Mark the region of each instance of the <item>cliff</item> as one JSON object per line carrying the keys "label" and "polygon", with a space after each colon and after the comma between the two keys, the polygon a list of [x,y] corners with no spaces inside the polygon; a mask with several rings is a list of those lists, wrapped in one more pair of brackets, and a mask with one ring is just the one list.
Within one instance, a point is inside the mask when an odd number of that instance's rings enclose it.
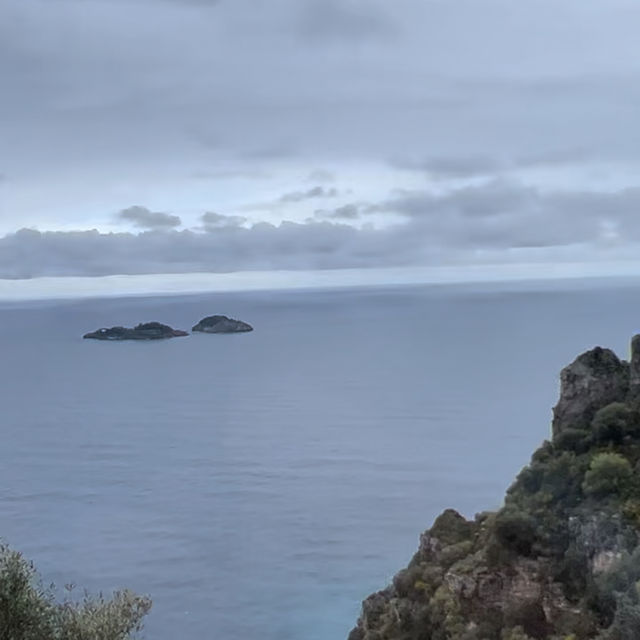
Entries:
{"label": "cliff", "polygon": [[551,441],[545,441],[507,491],[503,507],[498,512],[485,512],[468,521],[454,510],[446,510],[420,538],[419,548],[408,566],[395,576],[391,585],[365,599],[357,625],[351,632],[348,640],[587,640],[640,640],[640,409],[640,335],[633,338],[631,362],[622,361],[610,350],[597,347],[583,354],[561,372],[561,394],[554,410]]}

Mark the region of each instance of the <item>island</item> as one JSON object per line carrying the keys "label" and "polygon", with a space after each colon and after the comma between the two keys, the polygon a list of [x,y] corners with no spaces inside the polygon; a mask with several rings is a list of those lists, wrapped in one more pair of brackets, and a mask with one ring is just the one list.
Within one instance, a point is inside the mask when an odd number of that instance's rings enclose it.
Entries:
{"label": "island", "polygon": [[584,353],[560,373],[560,398],[553,412],[551,440],[545,441],[508,489],[502,508],[495,512],[482,512],[469,521],[454,509],[445,510],[421,536],[418,550],[408,565],[393,578],[391,585],[365,599],[356,627],[351,632],[348,640],[633,640],[640,636],[640,334],[632,338],[630,362],[620,360],[612,350],[598,347]]}
{"label": "island", "polygon": [[196,325],[192,327],[192,331],[196,332],[211,333],[241,333],[253,331],[253,327],[247,323],[239,320],[233,319],[223,315],[215,315],[206,317],[199,321]]}
{"label": "island", "polygon": [[151,340],[166,339],[176,337],[189,336],[188,332],[175,329],[167,325],[157,322],[140,323],[133,328],[118,326],[107,328],[101,328],[93,332],[88,333],[83,336],[84,339],[91,339],[115,341],[118,340]]}

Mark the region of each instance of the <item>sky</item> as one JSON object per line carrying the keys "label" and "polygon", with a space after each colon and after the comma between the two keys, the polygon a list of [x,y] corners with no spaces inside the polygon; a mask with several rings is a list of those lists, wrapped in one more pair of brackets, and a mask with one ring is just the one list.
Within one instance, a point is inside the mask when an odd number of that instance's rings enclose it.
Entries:
{"label": "sky", "polygon": [[634,0],[395,0],[49,0],[0,0],[0,278],[300,270],[454,267],[472,270],[495,264],[597,264],[640,262],[640,127],[636,119],[640,97],[640,59],[636,53],[640,3]]}

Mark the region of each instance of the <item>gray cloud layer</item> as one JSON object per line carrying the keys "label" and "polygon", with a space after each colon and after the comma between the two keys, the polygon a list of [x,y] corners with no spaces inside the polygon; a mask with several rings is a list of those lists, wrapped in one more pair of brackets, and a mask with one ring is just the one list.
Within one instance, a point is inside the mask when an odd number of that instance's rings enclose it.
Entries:
{"label": "gray cloud layer", "polygon": [[3,161],[25,171],[49,166],[54,155],[77,172],[96,162],[123,176],[144,157],[148,167],[161,164],[168,158],[212,155],[261,158],[290,156],[382,159],[407,154],[411,157],[515,157],[562,148],[596,148],[601,157],[638,157],[634,107],[640,94],[634,25],[640,20],[640,5],[632,1],[614,0],[606,4],[523,0],[516,9],[510,0],[435,2],[404,0],[393,8],[379,0],[276,0],[266,3],[244,0],[214,3],[212,8],[184,0],[99,2],[33,0],[0,4],[0,74],[3,80],[0,128],[8,150]]}
{"label": "gray cloud layer", "polygon": [[[0,175],[9,176],[1,185],[0,224],[3,231],[28,226],[87,229],[130,202],[150,202],[171,214],[133,206],[115,217],[120,229],[145,229],[142,234],[50,233],[23,231],[0,238],[0,274],[103,273],[215,269],[404,264],[488,251],[530,247],[587,246],[621,247],[637,241],[637,191],[623,188],[635,180],[640,159],[637,106],[640,102],[640,71],[636,63],[640,4],[635,0],[609,0],[606,4],[583,0],[456,0],[452,2],[405,0],[392,4],[378,0],[12,0],[0,3]],[[237,212],[252,216],[275,224],[254,226]],[[312,222],[277,224],[285,214]],[[210,212],[197,221],[189,217],[210,207],[227,213]],[[395,223],[381,230],[367,228],[382,221]],[[530,177],[530,187],[512,180]]]}
{"label": "gray cloud layer", "polygon": [[511,250],[554,250],[554,258],[573,256],[572,247],[580,246],[584,252],[608,252],[613,257],[622,255],[626,247],[637,248],[640,241],[640,188],[608,192],[545,192],[513,182],[495,181],[480,186],[464,187],[445,195],[436,195],[427,191],[406,192],[377,203],[350,205],[340,214],[333,212],[336,219],[384,213],[397,217],[397,222],[385,228],[364,227],[359,230],[350,225],[315,221],[274,225],[261,223],[245,228],[243,218],[208,212],[201,217],[206,233],[188,230],[178,231],[102,234],[96,231],[68,232],[41,232],[25,229],[0,239],[0,276],[9,278],[60,275],[209,271],[369,267],[431,264],[477,257],[483,253],[503,252],[505,261],[512,259]]}

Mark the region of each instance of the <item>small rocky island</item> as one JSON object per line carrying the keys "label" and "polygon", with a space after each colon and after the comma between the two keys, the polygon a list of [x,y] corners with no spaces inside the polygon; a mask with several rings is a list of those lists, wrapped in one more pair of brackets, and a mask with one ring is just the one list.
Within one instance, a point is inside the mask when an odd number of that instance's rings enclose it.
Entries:
{"label": "small rocky island", "polygon": [[176,337],[189,336],[188,332],[175,329],[167,325],[157,322],[140,323],[133,328],[119,326],[108,328],[102,328],[84,335],[83,338],[87,339],[108,340],[151,340],[166,339]]}
{"label": "small rocky island", "polygon": [[483,512],[471,520],[448,508],[421,537],[419,548],[408,566],[397,574],[389,587],[366,598],[357,624],[348,637],[353,640],[640,640],[640,335],[633,337],[630,363],[619,359],[611,350],[598,347],[584,353],[561,372],[561,394],[554,411],[551,440],[544,442],[508,490],[503,506],[498,512]]}
{"label": "small rocky island", "polygon": [[196,332],[213,333],[240,333],[253,331],[253,327],[247,323],[239,320],[233,319],[223,315],[215,315],[206,317],[199,321],[196,325],[192,327],[192,331]]}

